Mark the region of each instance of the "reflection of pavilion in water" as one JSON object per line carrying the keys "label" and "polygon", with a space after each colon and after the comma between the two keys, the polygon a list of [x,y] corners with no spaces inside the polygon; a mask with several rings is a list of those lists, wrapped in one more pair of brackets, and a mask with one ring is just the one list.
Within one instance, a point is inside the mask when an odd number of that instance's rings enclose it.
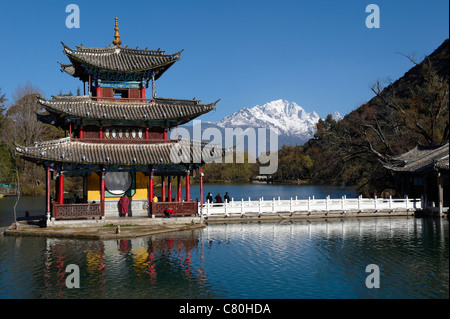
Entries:
{"label": "reflection of pavilion in water", "polygon": [[[128,239],[104,241],[104,254],[107,256],[108,264],[119,272],[128,272],[131,268],[135,276],[147,276],[151,282],[155,282],[160,271],[165,272],[161,267],[170,267],[172,272],[175,268],[188,279],[193,278],[196,274],[200,277],[204,272],[201,265],[193,265],[192,258],[192,250],[198,251],[199,240],[197,232],[187,232],[180,234],[155,235],[151,237]],[[199,252],[202,256],[203,252],[200,248]]]}
{"label": "reflection of pavilion in water", "polygon": [[50,299],[55,293],[59,296],[66,296],[76,292],[65,288],[65,267],[72,262],[80,267],[80,280],[82,285],[92,287],[96,292],[91,292],[94,298],[128,298],[132,297],[165,298],[161,293],[161,287],[168,285],[172,288],[170,293],[179,293],[180,297],[194,297],[209,294],[205,285],[206,275],[203,265],[203,248],[197,231],[187,231],[182,233],[162,234],[150,237],[118,240],[100,241],[83,241],[83,245],[75,245],[67,241],[55,239],[47,239],[47,244],[44,276],[46,276],[45,289]]}

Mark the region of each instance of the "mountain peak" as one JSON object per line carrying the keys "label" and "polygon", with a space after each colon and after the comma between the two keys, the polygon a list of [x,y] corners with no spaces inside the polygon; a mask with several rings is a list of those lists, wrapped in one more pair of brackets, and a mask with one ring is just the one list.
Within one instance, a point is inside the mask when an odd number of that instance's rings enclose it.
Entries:
{"label": "mountain peak", "polygon": [[295,102],[290,102],[285,100],[279,99],[280,100],[275,100],[267,103],[262,106],[256,106],[253,108],[258,108],[258,107],[263,110],[270,113],[275,116],[279,116],[281,114],[286,115],[291,117],[294,116],[300,112],[304,112],[304,109],[296,104]]}
{"label": "mountain peak", "polygon": [[[320,118],[318,114],[314,111],[309,113],[296,103],[281,99],[268,102],[261,106],[257,105],[249,108],[245,107],[227,116],[217,123],[209,122],[202,124],[203,130],[212,127],[221,130],[228,128],[241,128],[245,131],[246,128],[263,128],[270,129],[278,134],[278,145],[302,145],[314,136],[317,130],[316,126]],[[337,121],[343,118],[337,111],[331,115]]]}
{"label": "mountain peak", "polygon": [[245,107],[238,111],[226,117],[216,124],[222,128],[229,127],[263,127],[272,129],[280,135],[298,136],[302,140],[307,140],[313,137],[319,117],[315,112],[310,113],[306,112],[303,108],[294,102],[290,102],[282,99],[272,101],[268,102],[261,106],[259,105],[249,108]]}

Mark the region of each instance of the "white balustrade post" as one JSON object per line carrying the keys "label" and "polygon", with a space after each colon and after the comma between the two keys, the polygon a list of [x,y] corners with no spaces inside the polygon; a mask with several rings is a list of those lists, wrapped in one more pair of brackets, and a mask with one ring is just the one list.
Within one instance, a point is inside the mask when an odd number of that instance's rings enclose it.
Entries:
{"label": "white balustrade post", "polygon": [[389,208],[391,211],[392,207],[392,195],[390,195],[389,198]]}
{"label": "white balustrade post", "polygon": [[289,211],[292,215],[292,196],[290,199],[290,209]]}
{"label": "white balustrade post", "polygon": [[242,197],[241,202],[241,215],[245,214],[244,213],[244,201]]}
{"label": "white balustrade post", "polygon": [[210,214],[210,202],[208,199],[207,204],[207,215],[209,218]]}
{"label": "white balustrade post", "polygon": [[361,206],[362,196],[360,196],[362,195],[358,196],[358,210],[361,210]]}
{"label": "white balustrade post", "polygon": [[341,198],[341,209],[344,211],[345,202],[344,197],[343,195]]}
{"label": "white balustrade post", "polygon": [[259,202],[259,216],[263,215],[262,214],[262,200],[260,197]]}
{"label": "white balustrade post", "polygon": [[408,210],[408,203],[409,199],[408,201],[408,196],[407,194],[405,198],[406,204],[406,210]]}
{"label": "white balustrade post", "polygon": [[275,198],[273,198],[272,203],[272,213],[276,212],[275,211]]}
{"label": "white balustrade post", "polygon": [[326,198],[326,210],[328,213],[329,209],[329,195],[327,195]]}
{"label": "white balustrade post", "polygon": [[308,212],[312,211],[311,210],[311,199],[312,198],[308,197]]}
{"label": "white balustrade post", "polygon": [[377,209],[377,195],[375,195],[374,198],[374,207],[376,211]]}
{"label": "white balustrade post", "polygon": [[224,204],[225,212],[225,216],[228,216],[228,202],[229,201],[225,200],[225,206]]}

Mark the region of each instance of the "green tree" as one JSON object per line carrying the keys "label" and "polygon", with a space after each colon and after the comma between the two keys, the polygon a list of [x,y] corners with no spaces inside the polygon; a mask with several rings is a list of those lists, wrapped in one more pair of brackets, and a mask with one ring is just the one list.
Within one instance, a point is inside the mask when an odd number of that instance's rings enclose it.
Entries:
{"label": "green tree", "polygon": [[[218,163],[214,162],[205,164],[203,168],[205,182],[247,182],[251,181],[252,177],[256,176],[259,168],[258,163],[250,163],[254,160],[249,161],[249,157],[248,153],[244,153],[244,163],[237,163],[234,159],[232,163],[226,163],[224,158],[222,159],[222,163]],[[227,155],[230,157],[236,158],[236,151],[231,154]]]}
{"label": "green tree", "polygon": [[36,114],[44,114],[43,108],[37,104],[37,95],[43,95],[42,91],[36,86],[28,82],[24,85],[19,85],[13,95],[12,101],[7,110],[4,117],[1,137],[3,142],[6,146],[10,153],[13,165],[17,165],[19,173],[21,189],[21,193],[26,195],[41,194],[44,192],[44,170],[33,163],[15,158],[14,153],[14,142],[25,146],[32,145],[36,142],[62,137],[64,134],[62,130],[38,121]]}
{"label": "green tree", "polygon": [[12,159],[10,150],[8,148],[8,142],[5,138],[5,133],[7,129],[7,122],[5,114],[7,100],[4,93],[2,95],[2,90],[0,87],[0,182],[5,183],[11,183],[14,178],[14,167]]}

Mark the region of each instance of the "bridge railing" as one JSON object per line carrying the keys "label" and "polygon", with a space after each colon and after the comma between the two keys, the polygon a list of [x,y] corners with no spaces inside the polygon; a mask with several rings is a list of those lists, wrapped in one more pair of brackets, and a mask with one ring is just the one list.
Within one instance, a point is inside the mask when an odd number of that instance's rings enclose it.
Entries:
{"label": "bridge railing", "polygon": [[336,212],[350,212],[354,211],[358,212],[371,211],[414,211],[423,209],[423,203],[422,199],[397,198],[388,197],[390,198],[364,198],[360,196],[357,198],[347,198],[344,196],[338,199],[332,199],[328,196],[324,199],[309,198],[301,200],[297,199],[283,200],[279,199],[265,200],[262,198],[256,201],[240,199],[241,201],[232,201],[228,203],[204,203],[202,213],[203,217],[224,216],[222,217],[231,216],[244,215],[249,213],[256,214],[260,216],[281,213],[290,213],[307,212],[311,213]]}

